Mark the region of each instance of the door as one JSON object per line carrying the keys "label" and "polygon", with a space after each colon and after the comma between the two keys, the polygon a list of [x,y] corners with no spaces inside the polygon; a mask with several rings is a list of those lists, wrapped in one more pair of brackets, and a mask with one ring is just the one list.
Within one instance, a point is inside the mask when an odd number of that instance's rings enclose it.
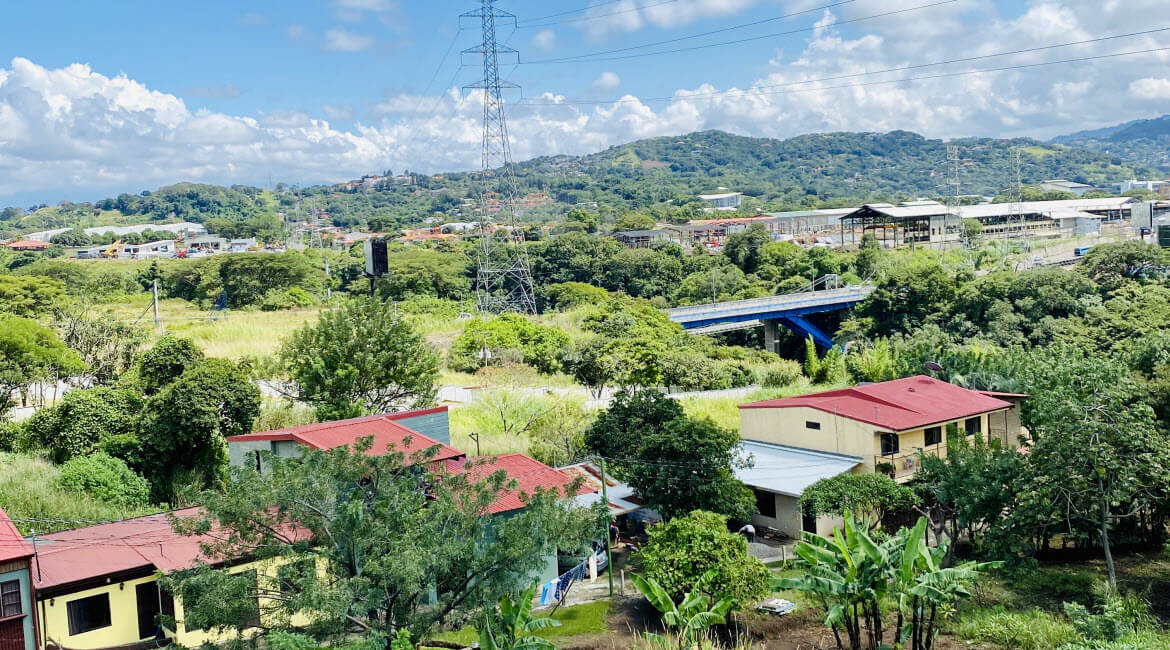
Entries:
{"label": "door", "polygon": [[138,629],[138,639],[151,639],[165,636],[164,631],[157,621],[157,614],[174,617],[174,605],[172,596],[166,592],[160,592],[157,582],[148,582],[136,586]]}
{"label": "door", "polygon": [[24,638],[24,616],[16,616],[16,617],[0,621],[0,650],[26,650]]}

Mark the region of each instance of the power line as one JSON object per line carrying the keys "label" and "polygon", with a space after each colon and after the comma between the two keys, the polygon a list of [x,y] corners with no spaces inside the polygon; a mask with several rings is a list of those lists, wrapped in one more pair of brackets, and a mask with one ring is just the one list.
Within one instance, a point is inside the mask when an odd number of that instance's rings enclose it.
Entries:
{"label": "power line", "polygon": [[610,4],[614,4],[623,0],[604,0],[601,2],[589,4],[584,7],[576,9],[564,11],[543,16],[525,19],[521,19],[516,22],[520,23],[535,22],[545,20],[575,13],[581,13],[599,7]]}
{"label": "power line", "polygon": [[840,0],[830,4],[768,18],[685,36],[632,46],[554,59],[543,60],[543,62],[564,61],[604,55],[657,46],[703,37],[734,30],[742,29],[789,18],[805,14],[829,9],[858,1],[856,0]]}
{"label": "power line", "polygon": [[[527,25],[518,25],[518,28],[533,28],[580,22],[584,22],[643,10],[676,2],[679,0],[659,0],[658,2],[650,3],[644,5],[602,14],[588,15],[572,19]],[[589,10],[590,6],[582,10]]]}
{"label": "power line", "polygon": [[[524,102],[525,106],[541,106],[607,105],[625,103],[667,102],[684,99],[725,96],[735,97],[739,96],[748,97],[799,93],[890,84],[1031,68],[1168,51],[1170,46],[1049,61],[917,76],[897,79],[788,90],[758,92],[754,89],[748,90],[722,91],[650,98],[625,98],[613,100],[546,102]],[[833,77],[817,78],[763,87],[781,87],[814,83],[827,80],[864,76],[913,68],[920,68],[946,64],[950,61],[937,62]],[[1004,56],[1009,53],[1002,53],[969,58],[961,60],[971,60]],[[1061,46],[1048,46],[1048,48],[1063,47]]]}
{"label": "power line", "polygon": [[[578,63],[623,60],[644,57],[678,53],[739,44],[818,30],[822,27],[814,25],[808,27],[756,36],[712,43],[658,51],[597,58],[580,58],[594,55],[580,55],[580,57],[566,57],[528,61],[522,61],[520,65]],[[941,0],[936,2],[874,14],[868,16],[836,22],[835,25],[851,24],[890,16],[897,15],[954,3],[959,0]]]}

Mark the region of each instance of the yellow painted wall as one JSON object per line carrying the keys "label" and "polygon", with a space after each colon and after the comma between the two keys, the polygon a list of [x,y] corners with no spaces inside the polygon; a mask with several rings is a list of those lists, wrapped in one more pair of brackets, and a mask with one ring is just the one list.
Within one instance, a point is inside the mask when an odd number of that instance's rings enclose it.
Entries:
{"label": "yellow painted wall", "polygon": [[[38,604],[38,614],[44,613],[40,623],[44,635],[37,638],[74,650],[94,650],[139,642],[136,591],[138,585],[157,581],[157,575],[119,582],[42,600]],[[67,603],[105,592],[109,596],[111,625],[75,635],[69,635]],[[221,643],[235,637],[235,632],[217,633],[205,630],[188,631],[183,622],[183,612],[181,598],[174,596],[177,629],[174,633],[168,632],[179,644],[189,647],[196,647],[206,642]],[[275,577],[277,568],[282,563],[269,560],[236,565],[229,570],[232,574],[253,570],[260,574]],[[309,622],[306,617],[297,615],[289,622],[294,626],[304,626]],[[260,600],[261,612],[266,609],[265,598]]]}
{"label": "yellow painted wall", "polygon": [[[854,469],[854,473],[870,473],[874,471],[875,457],[881,454],[880,434],[886,431],[879,427],[807,407],[763,408],[740,409],[741,428],[740,433],[743,439],[781,444],[801,448],[849,455],[862,458],[862,464]],[[923,428],[899,432],[899,456],[913,453],[924,446],[925,432]],[[988,413],[980,416],[982,434],[986,440],[989,424]],[[806,425],[810,422],[819,423],[820,429],[811,429]],[[954,422],[963,432],[965,418]],[[948,423],[939,424],[943,429],[943,441]],[[994,412],[999,423],[1003,421],[1000,412]],[[945,443],[940,448],[940,455],[945,456]]]}

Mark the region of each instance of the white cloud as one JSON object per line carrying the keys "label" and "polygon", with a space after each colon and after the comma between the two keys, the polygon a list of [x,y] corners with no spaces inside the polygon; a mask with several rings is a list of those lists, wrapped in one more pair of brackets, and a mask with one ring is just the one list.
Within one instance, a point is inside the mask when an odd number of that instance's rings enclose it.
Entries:
{"label": "white cloud", "polygon": [[285,29],[285,34],[291,39],[298,40],[304,37],[306,33],[306,29],[303,25],[297,24],[290,24]]}
{"label": "white cloud", "polygon": [[345,120],[353,118],[353,110],[350,106],[326,104],[322,106],[322,110],[328,119],[339,120]]}
{"label": "white cloud", "polygon": [[532,41],[533,45],[539,50],[546,53],[551,51],[556,41],[556,35],[554,31],[550,29],[546,29],[538,32],[533,36]]}
{"label": "white cloud", "polygon": [[[1155,53],[1041,67],[911,81],[907,78],[1121,52],[1166,46],[1152,35],[948,65],[872,74],[868,73],[919,63],[1078,40],[1097,35],[1148,29],[1148,15],[1165,0],[1132,0],[1138,5],[1090,0],[1038,0],[1021,15],[1005,17],[978,0],[963,0],[925,12],[843,26],[839,23],[865,13],[845,4],[834,15],[810,14],[801,25],[820,19],[819,30],[775,44],[791,55],[737,62],[760,73],[739,89],[696,82],[662,103],[627,94],[617,104],[571,104],[553,77],[547,90],[520,104],[507,105],[515,159],[558,153],[582,154],[639,138],[715,129],[756,136],[787,137],[807,132],[912,130],[929,137],[992,135],[1045,137],[1161,113],[1170,97],[1170,76],[1151,72],[1168,69],[1170,55]],[[341,129],[327,120],[353,120],[353,107],[325,105],[318,116],[280,111],[248,116],[196,110],[177,96],[159,92],[125,76],[105,76],[80,63],[53,70],[19,57],[0,69],[0,197],[40,192],[46,200],[69,193],[92,192],[93,196],[140,190],[182,180],[228,183],[265,183],[269,175],[288,182],[330,182],[351,178],[371,169],[406,168],[427,172],[472,169],[479,165],[482,107],[480,96],[446,88],[440,95],[393,94],[376,106],[372,119]],[[649,20],[639,3],[629,0],[598,7],[599,11],[634,5],[640,20]],[[608,97],[631,84],[616,77],[628,68],[616,68]],[[892,9],[913,6],[923,0],[893,0]]]}
{"label": "white cloud", "polygon": [[354,52],[366,50],[373,46],[375,39],[371,36],[348,31],[340,28],[331,28],[325,32],[323,44],[324,48],[331,51]]}
{"label": "white cloud", "polygon": [[1170,100],[1170,78],[1160,78],[1146,77],[1130,82],[1128,89],[1129,95],[1140,100]]}
{"label": "white cloud", "polygon": [[617,33],[634,32],[651,25],[662,28],[674,28],[701,20],[735,14],[756,4],[756,0],[675,0],[669,3],[658,0],[621,0],[617,2],[593,3],[581,20],[573,21],[593,40],[599,40]]}
{"label": "white cloud", "polygon": [[600,74],[592,83],[592,87],[599,90],[613,90],[621,85],[621,79],[615,72],[607,71]]}
{"label": "white cloud", "polygon": [[199,97],[205,97],[215,99],[233,99],[238,97],[244,92],[239,86],[233,83],[228,83],[214,86],[201,85],[190,87],[185,91],[186,94]]}
{"label": "white cloud", "polygon": [[396,7],[395,3],[390,0],[334,0],[334,5],[341,9],[345,9],[365,11],[389,11]]}

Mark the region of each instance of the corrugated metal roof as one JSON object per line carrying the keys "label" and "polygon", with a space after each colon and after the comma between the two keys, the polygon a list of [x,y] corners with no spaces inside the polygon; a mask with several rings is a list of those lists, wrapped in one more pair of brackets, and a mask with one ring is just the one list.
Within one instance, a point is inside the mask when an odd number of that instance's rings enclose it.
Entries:
{"label": "corrugated metal roof", "polygon": [[754,467],[735,470],[736,477],[746,485],[775,493],[797,497],[809,486],[819,480],[848,472],[862,462],[862,458],[755,441],[745,440],[740,443],[740,448],[754,457]]}
{"label": "corrugated metal roof", "polygon": [[[555,489],[562,492],[574,480],[566,474],[527,456],[517,453],[458,460],[447,460],[444,464],[445,470],[452,474],[467,474],[472,481],[481,481],[498,471],[503,470],[509,478],[515,481],[514,489],[500,490],[496,501],[489,507],[488,513],[496,514],[524,508],[528,497],[539,487],[546,490]],[[585,494],[589,489],[583,485],[576,494]]]}
{"label": "corrugated metal roof", "polygon": [[[583,478],[582,494],[578,495],[577,502],[582,505],[589,506],[600,502],[602,497],[602,484],[600,467],[590,462],[584,462],[557,469],[572,479]],[[617,480],[613,475],[607,472],[605,476],[606,497],[608,498],[608,507],[612,514],[617,515],[626,514],[642,509],[642,505],[635,495],[633,488],[627,484]]]}
{"label": "corrugated metal roof", "polygon": [[289,428],[229,437],[227,442],[272,441],[294,441],[312,448],[325,450],[343,446],[353,446],[361,438],[373,435],[374,441],[368,453],[383,454],[391,444],[396,451],[409,454],[439,446],[438,454],[432,459],[436,461],[464,457],[465,453],[397,423],[397,419],[441,411],[444,407],[436,409],[390,414],[381,414],[328,422],[304,425]]}
{"label": "corrugated metal roof", "polygon": [[1010,403],[936,379],[920,375],[913,377],[793,397],[770,400],[741,405],[740,409],[808,407],[838,416],[868,423],[893,431],[902,431],[1010,407]]}
{"label": "corrugated metal roof", "polygon": [[31,556],[33,552],[31,546],[27,544],[13,523],[3,509],[0,509],[0,563],[16,560]]}

